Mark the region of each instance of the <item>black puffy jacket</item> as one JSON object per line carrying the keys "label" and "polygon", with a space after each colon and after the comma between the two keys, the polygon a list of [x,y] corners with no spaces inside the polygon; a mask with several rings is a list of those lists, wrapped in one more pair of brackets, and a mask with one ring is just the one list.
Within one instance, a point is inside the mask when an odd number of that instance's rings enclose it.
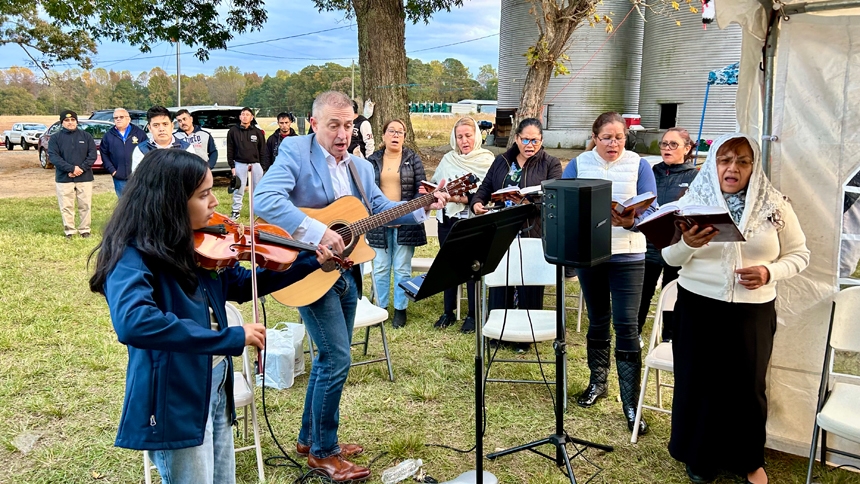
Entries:
{"label": "black puffy jacket", "polygon": [[[669,204],[681,198],[686,192],[690,184],[698,173],[698,169],[694,166],[694,162],[690,161],[681,164],[669,165],[663,162],[653,166],[652,170],[655,177],[657,189],[657,201],[659,205]],[[650,241],[647,242],[646,261],[650,263],[665,265],[660,250],[657,250]]]}
{"label": "black puffy jacket", "polygon": [[[426,180],[425,171],[420,156],[409,148],[403,147],[401,162],[399,170],[401,181],[401,201],[408,201],[418,197],[418,190],[422,181]],[[427,243],[425,230],[423,224],[401,225],[398,231],[397,244],[407,246],[421,246]],[[384,229],[380,227],[366,233],[367,242],[372,247],[387,250]],[[373,152],[367,159],[374,168],[376,186],[380,186],[380,173],[383,163],[384,148]]]}

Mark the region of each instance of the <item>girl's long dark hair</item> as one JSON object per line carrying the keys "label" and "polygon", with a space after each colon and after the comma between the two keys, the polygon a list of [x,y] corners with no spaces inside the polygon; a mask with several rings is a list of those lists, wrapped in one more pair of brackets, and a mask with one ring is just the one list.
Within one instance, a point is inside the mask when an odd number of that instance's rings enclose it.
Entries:
{"label": "girl's long dark hair", "polygon": [[133,246],[152,264],[152,268],[172,274],[186,293],[191,294],[196,290],[197,284],[192,233],[187,203],[206,175],[209,167],[196,155],[179,149],[158,149],[146,154],[127,184],[117,205],[105,228],[102,241],[89,256],[88,262],[96,255],[95,270],[89,282],[91,291],[104,294],[106,280],[128,246]]}

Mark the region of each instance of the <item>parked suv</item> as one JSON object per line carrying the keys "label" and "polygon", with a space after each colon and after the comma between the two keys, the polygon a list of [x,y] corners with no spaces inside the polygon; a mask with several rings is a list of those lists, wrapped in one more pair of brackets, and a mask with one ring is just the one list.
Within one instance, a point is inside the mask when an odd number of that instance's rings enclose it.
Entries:
{"label": "parked suv", "polygon": [[[138,110],[128,110],[132,123],[143,129],[147,127],[146,111]],[[92,113],[89,119],[111,122],[113,125],[113,109],[109,110],[99,110]]]}
{"label": "parked suv", "polygon": [[[176,112],[181,109],[187,109],[192,116],[194,125],[199,126],[210,133],[218,151],[218,159],[212,173],[230,173],[230,168],[227,162],[227,133],[230,127],[240,124],[239,116],[242,110],[242,106],[227,106],[210,105],[206,106],[168,107],[175,117]],[[177,130],[178,130],[178,122],[174,122]]]}

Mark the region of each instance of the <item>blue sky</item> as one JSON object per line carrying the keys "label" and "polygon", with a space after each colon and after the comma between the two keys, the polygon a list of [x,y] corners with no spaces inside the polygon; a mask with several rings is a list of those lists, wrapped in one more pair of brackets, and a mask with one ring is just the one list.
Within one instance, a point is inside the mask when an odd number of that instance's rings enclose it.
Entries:
{"label": "blue sky", "polygon": [[[339,12],[317,12],[309,0],[282,3],[276,6],[274,1],[269,1],[268,21],[261,31],[235,37],[228,45],[227,51],[211,51],[209,60],[204,64],[190,54],[180,56],[182,75],[211,74],[217,66],[238,66],[242,72],[254,71],[261,75],[272,74],[279,70],[299,71],[307,65],[334,62],[348,66],[351,59],[358,60],[356,27]],[[468,67],[474,77],[481,65],[490,64],[498,68],[500,0],[465,0],[463,7],[447,12],[436,13],[428,24],[406,24],[406,56],[426,61],[457,58]],[[110,42],[100,45],[98,53],[94,58],[95,67],[117,70],[128,70],[135,74],[159,66],[172,75],[176,72],[175,46],[167,42],[153,46],[151,53],[143,54],[134,46]],[[0,67],[5,68],[12,65],[29,65],[27,57],[18,46],[7,45],[0,47]],[[336,28],[343,28],[269,43],[255,43],[260,41]],[[464,41],[471,41],[456,45],[432,48]],[[249,43],[233,50],[228,46]],[[183,52],[195,50],[183,46]],[[64,70],[72,66],[56,66]],[[278,59],[264,56],[285,57]]]}

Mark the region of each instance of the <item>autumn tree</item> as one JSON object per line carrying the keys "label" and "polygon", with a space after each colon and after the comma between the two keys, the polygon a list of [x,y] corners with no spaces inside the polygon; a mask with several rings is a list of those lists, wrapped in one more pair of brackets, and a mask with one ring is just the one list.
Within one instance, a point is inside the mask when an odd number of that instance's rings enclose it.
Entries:
{"label": "autumn tree", "polygon": [[[540,118],[547,89],[551,76],[570,74],[564,62],[570,60],[566,54],[573,32],[582,25],[599,26],[604,28],[608,35],[614,31],[612,15],[599,15],[596,8],[602,4],[602,0],[525,0],[532,4],[530,14],[534,17],[539,34],[534,44],[528,48],[525,54],[529,68],[524,82],[521,100],[514,122],[514,127],[523,119],[532,117]],[[659,14],[674,18],[676,13],[688,8],[691,13],[699,12],[690,0],[654,0],[653,4],[642,0],[631,0],[631,7],[637,9],[639,14],[645,16],[641,9],[650,9]],[[513,135],[507,144],[512,144],[514,140]]]}
{"label": "autumn tree", "polygon": [[36,64],[45,69],[60,61],[72,60],[85,69],[92,66],[91,55],[96,54],[96,42],[104,40],[127,43],[138,47],[143,52],[150,52],[152,46],[163,41],[180,42],[190,47],[197,46],[196,58],[207,61],[209,49],[226,49],[226,44],[236,34],[259,30],[265,23],[267,18],[264,0],[210,0],[199,2],[189,2],[185,0],[162,0],[155,2],[128,2],[109,0],[2,0],[0,4],[0,45],[18,44]]}
{"label": "autumn tree", "polygon": [[154,67],[149,73],[147,85],[149,102],[150,106],[169,106],[173,104],[174,96],[174,87],[175,83],[167,73],[161,67]]}
{"label": "autumn tree", "polygon": [[406,121],[406,144],[416,149],[408,108],[407,73],[407,61],[405,49],[405,21],[428,23],[433,13],[442,10],[450,11],[452,7],[462,6],[464,0],[397,0],[312,0],[320,10],[333,11],[345,11],[348,18],[354,18],[356,22],[359,52],[359,66],[363,75],[361,81],[363,97],[372,100],[376,106],[371,122],[375,133],[381,133],[383,123],[387,120],[398,118]]}
{"label": "autumn tree", "polygon": [[220,66],[214,70],[213,76],[207,78],[207,85],[211,101],[220,105],[225,105],[234,106],[238,104],[240,95],[245,87],[246,79],[241,72],[238,67],[232,66],[226,67]]}

